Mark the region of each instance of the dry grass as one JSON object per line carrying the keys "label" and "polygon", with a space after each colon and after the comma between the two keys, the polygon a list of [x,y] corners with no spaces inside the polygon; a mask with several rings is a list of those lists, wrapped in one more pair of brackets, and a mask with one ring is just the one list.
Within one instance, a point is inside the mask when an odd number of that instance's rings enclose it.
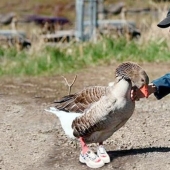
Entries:
{"label": "dry grass", "polygon": [[[28,38],[32,40],[32,47],[28,50],[18,52],[14,49],[9,49],[1,48],[0,51],[0,75],[28,75],[51,74],[67,72],[72,72],[80,69],[86,67],[102,64],[110,64],[114,62],[121,61],[129,60],[141,62],[169,62],[170,58],[169,53],[170,45],[168,42],[169,36],[168,29],[161,29],[157,27],[157,23],[166,16],[168,5],[167,3],[161,3],[157,4],[152,1],[143,1],[143,7],[149,6],[153,9],[157,9],[158,13],[142,13],[134,15],[127,14],[127,20],[134,20],[136,23],[136,25],[141,31],[142,36],[136,41],[127,41],[123,38],[117,40],[116,36],[111,32],[103,36],[99,35],[98,40],[94,43],[95,42],[76,43],[74,40],[69,43],[54,43],[50,46],[45,43],[39,36],[40,32],[40,28],[33,24],[19,24],[19,29],[24,30],[27,34]],[[132,1],[128,0],[126,2],[129,8],[136,7],[136,3],[140,3],[142,1],[136,0],[132,7],[131,5]],[[37,0],[38,1],[27,1],[28,5],[34,5],[41,2]],[[49,1],[44,0],[40,3],[46,4],[48,2],[53,4],[53,0]],[[12,1],[0,2],[0,7],[4,4]],[[3,28],[9,29],[9,25]],[[14,3],[20,0],[15,0]]]}

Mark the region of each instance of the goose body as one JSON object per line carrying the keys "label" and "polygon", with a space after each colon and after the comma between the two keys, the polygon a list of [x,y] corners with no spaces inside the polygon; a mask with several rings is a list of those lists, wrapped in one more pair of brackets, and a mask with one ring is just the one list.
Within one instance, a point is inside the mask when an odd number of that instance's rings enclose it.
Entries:
{"label": "goose body", "polygon": [[[61,102],[59,105],[60,110],[55,107],[51,107],[48,111],[55,114],[60,120],[62,128],[64,129],[66,135],[72,138],[78,137],[83,135],[86,143],[99,143],[105,140],[113,134],[117,130],[126,123],[126,122],[131,116],[134,110],[135,106],[135,102],[132,101],[130,97],[131,85],[126,81],[122,79],[119,83],[120,84],[113,87],[108,87],[96,86],[89,88],[85,89],[76,95],[74,96],[74,100],[71,98],[62,103],[65,106],[61,106]],[[78,134],[76,128],[81,128],[81,130]],[[80,103],[84,98],[84,103],[80,104]],[[122,92],[117,93],[118,90]],[[93,131],[92,135],[89,134]],[[81,99],[80,96],[84,96]],[[81,121],[81,124],[78,123]],[[77,101],[77,103],[74,102]]]}
{"label": "goose body", "polygon": [[98,101],[109,92],[109,88],[105,86],[95,86],[91,87],[85,88],[83,90],[73,95],[69,95],[62,98],[60,101],[56,102],[55,101],[56,105],[55,107],[51,107],[48,109],[45,110],[56,115],[59,119],[62,127],[66,135],[71,138],[74,139],[75,137],[73,134],[72,124],[74,119],[83,115],[85,110],[88,110],[92,105]]}
{"label": "goose body", "polygon": [[103,96],[96,102],[92,104],[89,108],[85,110],[83,115],[75,119],[72,124],[72,128],[74,129],[73,134],[77,137],[83,137],[85,142],[88,143],[99,143],[104,141],[108,138],[117,130],[125,124],[126,122],[131,116],[134,110],[135,106],[135,102],[132,101],[130,97],[131,87],[131,83],[128,82],[122,79],[119,83],[112,87],[108,87],[108,93]]}
{"label": "goose body", "polygon": [[54,113],[60,120],[62,127],[67,135],[72,138],[76,138],[80,139],[83,155],[89,150],[86,144],[93,143],[97,143],[101,144],[112,135],[116,131],[123,126],[132,115],[134,111],[135,107],[135,102],[131,100],[131,91],[132,87],[143,88],[143,92],[147,98],[147,88],[145,88],[149,82],[149,78],[145,72],[141,67],[134,63],[128,62],[120,65],[116,70],[116,74],[115,78],[114,85],[110,86],[99,86],[89,87],[84,89],[76,94],[70,95],[63,97],[60,101],[56,102],[56,106],[47,111]]}

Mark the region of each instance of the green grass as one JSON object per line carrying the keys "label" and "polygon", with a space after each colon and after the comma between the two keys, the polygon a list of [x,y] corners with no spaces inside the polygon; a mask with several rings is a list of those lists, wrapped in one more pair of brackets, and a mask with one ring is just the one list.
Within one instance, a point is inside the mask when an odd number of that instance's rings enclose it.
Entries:
{"label": "green grass", "polygon": [[132,61],[137,62],[170,62],[170,56],[168,44],[166,40],[163,41],[153,40],[146,43],[143,43],[139,41],[134,41],[128,42],[124,39],[116,39],[104,37],[99,40],[95,43],[89,42],[82,43],[72,44],[60,46],[46,46],[35,50],[31,49],[18,52],[14,48],[8,49],[0,48],[0,75],[46,75],[66,73],[75,72],[83,68],[93,66],[110,64],[114,62]]}

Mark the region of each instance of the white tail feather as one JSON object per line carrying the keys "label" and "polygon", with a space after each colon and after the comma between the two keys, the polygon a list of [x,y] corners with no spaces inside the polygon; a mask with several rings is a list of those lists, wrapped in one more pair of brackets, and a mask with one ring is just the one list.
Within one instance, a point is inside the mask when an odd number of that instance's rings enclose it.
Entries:
{"label": "white tail feather", "polygon": [[70,112],[72,113],[63,111],[57,109],[53,107],[50,107],[49,111],[48,109],[45,109],[45,111],[55,114],[59,119],[62,127],[65,132],[65,134],[71,138],[75,139],[73,138],[75,138],[73,134],[73,130],[71,126],[73,121],[76,117],[83,115],[79,113]]}

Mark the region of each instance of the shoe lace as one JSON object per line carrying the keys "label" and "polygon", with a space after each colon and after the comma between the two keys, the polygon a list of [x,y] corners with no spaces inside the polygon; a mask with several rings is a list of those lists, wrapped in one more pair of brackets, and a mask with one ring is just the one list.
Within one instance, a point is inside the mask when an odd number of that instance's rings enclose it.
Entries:
{"label": "shoe lace", "polygon": [[88,153],[86,154],[89,159],[93,161],[97,158],[98,158],[96,154],[95,155],[92,151],[88,151],[90,152],[86,152]]}

